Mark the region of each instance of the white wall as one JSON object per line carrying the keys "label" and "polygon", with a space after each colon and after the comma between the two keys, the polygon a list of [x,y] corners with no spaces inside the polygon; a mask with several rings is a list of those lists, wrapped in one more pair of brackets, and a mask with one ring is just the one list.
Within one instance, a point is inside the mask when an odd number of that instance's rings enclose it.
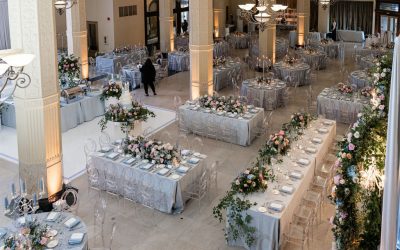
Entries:
{"label": "white wall", "polygon": [[[115,38],[114,23],[113,0],[86,0],[86,9],[87,21],[98,22],[98,31],[99,47],[99,51],[104,52],[113,50],[115,47]],[[104,43],[104,37],[108,38],[107,39],[107,43]]]}

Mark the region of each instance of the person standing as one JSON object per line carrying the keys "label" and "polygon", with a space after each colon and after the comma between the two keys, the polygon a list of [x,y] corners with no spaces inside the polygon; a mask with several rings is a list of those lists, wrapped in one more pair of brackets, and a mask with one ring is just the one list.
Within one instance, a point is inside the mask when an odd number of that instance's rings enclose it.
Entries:
{"label": "person standing", "polygon": [[337,38],[336,37],[336,32],[337,24],[335,18],[333,18],[332,27],[332,38],[335,42]]}
{"label": "person standing", "polygon": [[186,33],[188,29],[188,24],[187,20],[184,20],[183,24],[182,22],[182,27],[183,33]]}
{"label": "person standing", "polygon": [[144,64],[140,69],[142,82],[144,86],[145,94],[147,97],[148,95],[149,97],[148,90],[149,85],[152,90],[154,95],[157,95],[155,91],[154,80],[155,82],[156,71],[154,66],[150,58],[147,58],[147,59]]}

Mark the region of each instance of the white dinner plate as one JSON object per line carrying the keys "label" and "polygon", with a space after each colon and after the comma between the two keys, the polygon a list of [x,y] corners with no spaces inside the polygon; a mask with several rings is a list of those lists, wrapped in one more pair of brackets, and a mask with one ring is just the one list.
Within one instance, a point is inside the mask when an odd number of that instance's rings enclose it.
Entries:
{"label": "white dinner plate", "polygon": [[56,247],[58,245],[59,241],[56,239],[52,239],[54,240],[49,241],[46,246],[46,247],[51,249]]}

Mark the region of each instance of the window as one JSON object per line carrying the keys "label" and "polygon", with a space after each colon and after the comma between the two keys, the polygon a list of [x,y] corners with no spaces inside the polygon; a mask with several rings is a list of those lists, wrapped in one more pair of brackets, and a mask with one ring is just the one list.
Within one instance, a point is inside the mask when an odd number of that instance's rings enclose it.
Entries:
{"label": "window", "polygon": [[130,6],[123,6],[119,7],[119,17],[124,17],[137,15],[137,5],[132,5]]}
{"label": "window", "polygon": [[387,3],[384,2],[380,3],[379,9],[382,10],[391,11],[398,12],[399,10],[399,4],[393,3]]}

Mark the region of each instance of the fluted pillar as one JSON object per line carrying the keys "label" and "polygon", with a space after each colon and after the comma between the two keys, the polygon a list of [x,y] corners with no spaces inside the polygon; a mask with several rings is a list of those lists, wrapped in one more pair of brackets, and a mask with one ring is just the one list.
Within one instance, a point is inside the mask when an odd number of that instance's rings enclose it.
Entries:
{"label": "fluted pillar", "polygon": [[329,31],[329,21],[330,13],[329,15],[330,10],[330,6],[329,5],[324,9],[321,4],[318,4],[318,31],[324,33],[328,33]]}
{"label": "fluted pillar", "polygon": [[214,33],[216,37],[223,37],[225,36],[226,18],[226,0],[214,0]]}
{"label": "fluted pillar", "polygon": [[310,9],[310,0],[297,0],[297,24],[298,44],[300,46],[304,46],[305,44],[306,37],[308,36],[309,29]]}
{"label": "fluted pillar", "polygon": [[25,53],[32,53],[36,56],[33,62],[23,69],[31,78],[31,85],[24,89],[17,88],[14,97],[16,112],[16,119],[20,178],[26,181],[27,193],[32,194],[38,191],[38,178],[43,176],[49,196],[56,193],[62,189],[62,160],[60,122],[59,85],[57,79],[57,59],[55,28],[55,9],[52,1],[34,0],[11,0],[9,4],[9,9],[11,44],[12,49],[22,48]]}
{"label": "fluted pillar", "polygon": [[272,25],[268,25],[264,31],[262,32],[260,29],[259,34],[259,56],[265,56],[267,57],[272,61],[270,62],[275,63],[276,51],[276,26],[277,25],[273,24]]}
{"label": "fluted pillar", "polygon": [[169,52],[174,50],[174,37],[173,16],[173,0],[164,0],[159,2],[160,18],[159,16],[160,24],[160,48],[162,52]]}
{"label": "fluted pillar", "polygon": [[89,75],[88,58],[87,33],[86,7],[86,1],[81,0],[76,3],[72,8],[66,10],[67,28],[66,34],[67,32],[68,53],[69,55],[74,54],[74,56],[80,58],[81,66],[81,74],[82,78],[86,79]]}
{"label": "fluted pillar", "polygon": [[191,93],[191,99],[195,99],[201,95],[209,94],[213,94],[213,36],[212,38],[213,30],[213,0],[192,0],[189,2],[190,30],[190,71]]}

